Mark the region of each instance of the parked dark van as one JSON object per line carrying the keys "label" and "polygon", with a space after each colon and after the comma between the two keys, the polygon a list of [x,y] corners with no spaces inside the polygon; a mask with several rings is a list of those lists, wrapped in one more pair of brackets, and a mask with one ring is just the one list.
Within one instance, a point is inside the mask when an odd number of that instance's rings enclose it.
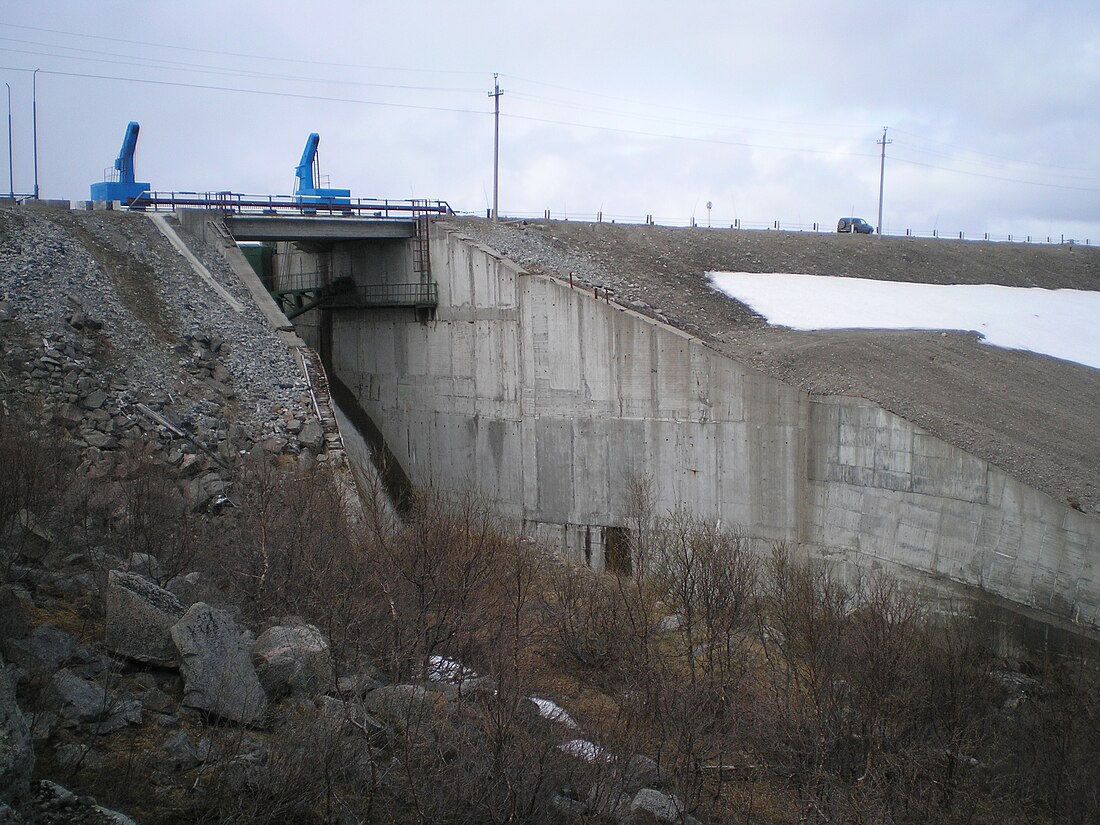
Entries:
{"label": "parked dark van", "polygon": [[874,227],[861,218],[855,217],[843,217],[838,221],[837,232],[841,233],[874,234]]}

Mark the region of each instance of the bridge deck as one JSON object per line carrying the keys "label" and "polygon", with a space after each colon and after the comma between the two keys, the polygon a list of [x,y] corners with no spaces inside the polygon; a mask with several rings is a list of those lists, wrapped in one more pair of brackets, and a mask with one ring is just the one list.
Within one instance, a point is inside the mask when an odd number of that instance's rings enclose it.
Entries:
{"label": "bridge deck", "polygon": [[408,239],[416,236],[416,219],[377,219],[353,217],[320,217],[258,216],[227,216],[224,221],[236,241],[330,241]]}

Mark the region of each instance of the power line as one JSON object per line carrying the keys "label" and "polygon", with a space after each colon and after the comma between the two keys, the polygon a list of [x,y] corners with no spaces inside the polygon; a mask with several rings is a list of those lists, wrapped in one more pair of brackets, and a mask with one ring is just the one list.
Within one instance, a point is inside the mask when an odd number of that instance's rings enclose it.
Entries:
{"label": "power line", "polygon": [[[905,130],[895,128],[896,134],[908,135],[924,142],[938,145],[963,152],[991,158],[997,160],[1023,165],[1030,165],[1050,169],[1060,169],[1073,172],[1086,171],[1090,173],[1096,173],[1091,169],[1087,170],[1083,167],[1073,167],[1054,164],[1044,164],[980,151],[964,147],[948,142],[925,137]],[[933,154],[931,150],[914,150]]]}
{"label": "power line", "polygon": [[948,167],[925,163],[908,159],[895,155],[894,157],[897,162],[969,176],[1035,186],[1073,191],[1092,192],[1096,193],[1100,192],[1100,188],[1082,187],[999,176],[969,171]]}
{"label": "power line", "polygon": [[237,57],[252,60],[263,60],[278,62],[359,69],[469,75],[484,75],[485,71],[432,69],[420,67],[391,67],[372,65],[309,60],[300,58],[276,57],[266,54],[229,52],[220,50],[181,46],[174,44],[143,41],[114,37],[15,24],[5,23],[10,28],[14,28],[73,37],[93,39],[135,45],[145,46],[158,49],[169,49],[216,55],[226,57]]}
{"label": "power line", "polygon": [[[474,92],[480,90],[472,88],[377,83],[333,78],[319,78],[263,72],[253,70],[224,68],[214,66],[153,58],[138,58],[134,60],[122,60],[105,57],[86,57],[3,47],[0,51],[43,57],[54,57],[66,60],[77,60],[118,65],[169,70],[184,70],[205,74],[241,76],[296,82],[312,82],[339,85],[360,86],[412,91],[443,91]],[[0,37],[0,41],[5,41],[63,49],[97,55],[109,54],[102,51]]]}
{"label": "power line", "polygon": [[[669,118],[653,114],[641,113],[605,107],[593,106],[518,93],[514,93],[515,99],[531,101],[561,108],[621,116],[639,120],[681,126],[688,126],[712,129],[714,128],[729,129],[729,125]],[[822,140],[846,139],[850,133],[843,135],[812,135],[748,126],[744,130],[754,133],[804,137]],[[715,115],[712,117],[728,120],[738,119]]]}
{"label": "power line", "polygon": [[[47,75],[171,87],[285,98],[461,114],[486,115],[486,111],[454,107],[433,106],[311,94],[234,87],[105,75],[55,70],[39,69],[42,74]],[[590,124],[515,114],[503,114],[507,118],[525,121],[659,139],[818,155],[848,157],[875,157],[872,153],[825,150],[685,135],[677,135]],[[1070,191],[1100,192],[1100,189],[1035,181],[981,173],[916,161],[895,155],[895,160],[902,163],[974,177]],[[15,66],[0,66],[0,70],[26,72],[34,70]]]}
{"label": "power line", "polygon": [[[227,51],[184,46],[40,27],[6,23],[8,28],[154,48],[251,60],[262,60],[276,63],[384,71],[414,72],[436,74],[467,75],[484,74],[478,70],[431,69],[420,67],[399,67],[311,60],[299,58],[276,57],[266,54]],[[473,92],[477,90],[467,88],[418,86],[374,83],[325,78],[307,78],[270,74],[247,69],[232,70],[165,60],[161,58],[147,58],[150,62],[166,64],[158,67],[168,69],[173,64],[201,73],[245,75],[262,79],[290,80],[296,82],[312,82],[404,90]],[[519,81],[576,94],[642,106],[651,111],[656,109],[722,118],[799,126],[804,125],[843,129],[849,128],[824,124],[812,124],[800,121],[722,115],[684,107],[656,106],[646,101],[576,89],[566,86],[513,75],[503,75]],[[327,96],[251,90],[164,81],[156,81],[62,72],[43,72],[47,73],[134,82],[157,83],[185,87],[270,95],[404,108],[475,113],[471,110],[358,100]],[[918,140],[1013,164],[1032,166],[1041,169],[1059,169],[1070,172],[1092,171],[1076,167],[1042,164],[969,149],[895,128],[895,133],[908,135]],[[967,175],[1047,187],[1083,191],[1096,191],[1091,189],[1060,184],[1044,183],[981,173],[898,158],[908,163]],[[820,150],[801,149],[748,142],[712,141],[732,145],[802,152],[859,157],[860,153]],[[687,140],[691,138],[572,123],[542,118],[544,122],[617,132]],[[620,114],[678,125],[702,125],[662,119],[652,115],[631,113],[607,109],[608,114]],[[530,99],[553,105],[585,110],[584,105],[530,96]],[[139,66],[149,65],[107,59],[81,58],[65,55],[45,55],[68,59],[92,59],[100,62]],[[93,50],[54,43],[54,48],[97,53]],[[909,146],[910,151],[933,155],[937,153]],[[37,41],[22,41],[16,38],[0,38],[14,42],[28,42],[33,45],[38,45]],[[6,49],[11,52],[33,54],[39,53]],[[1089,173],[1084,180],[1100,180]],[[790,134],[766,130],[759,130],[774,134]],[[588,111],[602,111],[597,107],[589,107]],[[1081,174],[1074,174],[1074,178],[1082,178]],[[975,161],[982,165],[994,165]],[[525,97],[521,92],[517,97]],[[40,44],[48,47],[52,44]],[[519,118],[524,116],[510,115]]]}
{"label": "power line", "polygon": [[664,104],[656,106],[652,102],[584,90],[503,73],[503,77],[567,92],[572,95],[583,95],[641,106],[648,109],[659,108],[671,111],[677,111],[695,115],[703,115],[735,120],[743,120],[794,126],[805,125],[834,129],[847,133],[866,130],[863,126],[857,127],[850,125],[824,124],[815,124],[810,122],[723,114],[701,110]]}
{"label": "power line", "polygon": [[[485,115],[484,111],[468,109],[410,104],[298,93],[256,89],[248,89],[173,81],[123,77],[42,69],[40,73],[57,76],[104,80],[183,88],[237,93],[341,103],[346,103],[407,109],[455,113]],[[22,67],[0,66],[0,70],[29,72],[32,70]]]}
{"label": "power line", "polygon": [[874,154],[836,150],[825,150],[765,144],[686,135],[676,135],[615,127],[596,125],[514,114],[504,114],[503,116],[510,119],[596,130],[622,134],[701,143],[706,143],[760,149],[766,149],[799,153],[849,157],[875,157]]}

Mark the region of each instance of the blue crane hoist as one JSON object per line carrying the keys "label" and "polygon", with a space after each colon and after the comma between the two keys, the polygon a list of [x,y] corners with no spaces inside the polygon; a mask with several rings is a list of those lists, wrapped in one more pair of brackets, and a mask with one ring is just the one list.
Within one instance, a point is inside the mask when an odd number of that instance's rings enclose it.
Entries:
{"label": "blue crane hoist", "polygon": [[318,188],[317,153],[320,138],[317,133],[311,133],[308,138],[299,164],[296,169],[296,196],[300,205],[335,204],[350,204],[350,189],[336,188]]}
{"label": "blue crane hoist", "polygon": [[112,202],[117,201],[127,204],[151,190],[151,183],[135,181],[134,158],[140,126],[137,122],[131,121],[127,127],[121,149],[114,163],[114,169],[117,173],[117,180],[110,180],[91,184],[91,201]]}

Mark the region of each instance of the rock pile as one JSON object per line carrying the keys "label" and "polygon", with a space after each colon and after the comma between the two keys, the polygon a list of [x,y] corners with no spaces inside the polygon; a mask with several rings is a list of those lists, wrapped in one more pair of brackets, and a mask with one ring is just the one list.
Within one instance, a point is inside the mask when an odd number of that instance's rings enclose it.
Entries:
{"label": "rock pile", "polygon": [[[70,446],[81,451],[81,471],[91,478],[115,479],[136,449],[176,473],[181,493],[194,511],[224,499],[229,469],[243,455],[260,446],[267,452],[314,458],[325,451],[324,433],[311,402],[307,382],[286,344],[248,300],[240,313],[221,300],[190,268],[144,216],[113,213],[40,212],[0,208],[0,355],[6,380],[0,382],[0,415],[37,407],[44,419],[61,427]],[[210,270],[230,292],[245,297],[248,293],[225,263],[215,256],[208,258]]]}

